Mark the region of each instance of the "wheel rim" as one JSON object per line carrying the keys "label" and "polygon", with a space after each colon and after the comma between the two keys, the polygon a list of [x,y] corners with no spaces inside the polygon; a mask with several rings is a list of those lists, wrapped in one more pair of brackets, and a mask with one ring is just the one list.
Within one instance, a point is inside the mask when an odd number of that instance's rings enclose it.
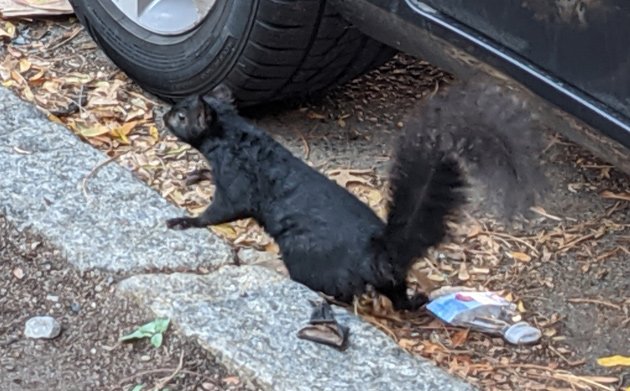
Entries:
{"label": "wheel rim", "polygon": [[109,0],[132,21],[143,28],[155,33],[163,35],[176,35],[184,33],[192,29],[202,22],[214,6],[216,0]]}

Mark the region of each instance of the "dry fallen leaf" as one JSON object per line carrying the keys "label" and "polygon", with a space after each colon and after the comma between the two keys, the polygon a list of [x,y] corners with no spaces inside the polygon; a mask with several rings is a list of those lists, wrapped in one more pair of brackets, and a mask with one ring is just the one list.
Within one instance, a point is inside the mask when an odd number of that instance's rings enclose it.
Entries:
{"label": "dry fallen leaf", "polygon": [[451,338],[451,341],[452,347],[456,348],[460,346],[464,343],[465,343],[468,337],[469,333],[469,329],[458,330]]}
{"label": "dry fallen leaf", "polygon": [[16,70],[11,70],[11,78],[15,81],[20,85],[25,85],[26,83],[26,81],[24,77]]}
{"label": "dry fallen leaf", "polygon": [[210,227],[213,232],[220,235],[225,238],[233,240],[237,238],[237,233],[233,226],[229,224],[225,223],[227,224],[214,225]]}
{"label": "dry fallen leaf", "polygon": [[342,169],[335,169],[337,170],[332,170],[327,173],[329,177],[335,181],[341,186],[345,188],[351,183],[356,183],[365,185],[370,183],[372,177],[365,177],[368,175],[373,175],[373,170],[364,170]]}
{"label": "dry fallen leaf", "polygon": [[528,254],[520,252],[512,252],[508,254],[512,257],[512,258],[522,262],[527,262],[531,261],[531,257]]}
{"label": "dry fallen leaf", "polygon": [[240,379],[236,376],[230,376],[222,379],[222,382],[228,385],[236,385],[240,383]]}
{"label": "dry fallen leaf", "polygon": [[426,341],[421,341],[422,349],[422,353],[427,354],[432,354],[434,353],[443,351],[444,349],[441,345],[428,341],[424,340]]}
{"label": "dry fallen leaf", "polygon": [[0,40],[5,40],[9,41],[13,39],[15,37],[16,33],[16,29],[15,25],[10,22],[5,22],[0,28]]}
{"label": "dry fallen leaf", "polygon": [[149,129],[149,133],[152,138],[154,141],[158,141],[159,139],[159,132],[157,128],[157,127],[152,125]]}
{"label": "dry fallen leaf", "polygon": [[600,196],[607,199],[613,199],[626,201],[630,201],[630,193],[626,192],[620,193],[616,193],[609,191],[604,191],[600,193]]}
{"label": "dry fallen leaf", "polygon": [[26,72],[30,69],[32,64],[31,63],[29,60],[25,59],[21,59],[19,62],[19,69],[20,73],[22,73]]}
{"label": "dry fallen leaf", "polygon": [[399,346],[404,349],[407,350],[412,350],[419,342],[417,339],[401,338],[398,341]]}
{"label": "dry fallen leaf", "polygon": [[72,72],[65,75],[61,80],[64,84],[69,85],[75,85],[80,86],[88,83],[93,80],[93,76],[88,74],[84,74],[76,72]]}
{"label": "dry fallen leaf", "polygon": [[101,124],[97,123],[92,125],[92,127],[86,128],[79,128],[79,134],[84,137],[89,138],[104,135],[110,132],[112,130],[111,129]]}
{"label": "dry fallen leaf", "polygon": [[470,271],[471,274],[490,274],[490,269],[488,268],[473,267]]}
{"label": "dry fallen leaf", "polygon": [[543,334],[545,337],[550,338],[551,338],[557,335],[557,330],[554,328],[546,328],[548,329],[544,329]]}
{"label": "dry fallen leaf", "polygon": [[135,128],[138,123],[138,121],[130,121],[132,122],[128,122],[123,125],[112,130],[112,134],[122,142],[126,144],[129,144],[129,140],[127,138],[128,134]]}
{"label": "dry fallen leaf", "polygon": [[39,71],[28,79],[28,81],[32,84],[37,83],[35,84],[39,85],[44,82],[43,76],[44,78],[45,72],[42,70]]}
{"label": "dry fallen leaf", "polygon": [[433,273],[428,275],[428,279],[435,282],[441,282],[446,281],[446,277],[442,274],[433,274]]}
{"label": "dry fallen leaf", "polygon": [[278,245],[274,242],[270,242],[264,246],[264,250],[267,252],[270,252],[275,254],[279,254],[280,250]]}
{"label": "dry fallen leaf", "polygon": [[597,360],[598,365],[605,367],[622,366],[630,366],[630,356],[613,355],[615,356],[611,356],[599,358]]}
{"label": "dry fallen leaf", "polygon": [[308,119],[315,120],[323,120],[327,119],[327,116],[323,114],[317,113],[313,111],[308,111],[307,116]]}
{"label": "dry fallen leaf", "polygon": [[466,237],[469,238],[473,238],[480,234],[483,230],[483,228],[480,224],[476,223],[475,223],[469,227],[466,233]]}
{"label": "dry fallen leaf", "polygon": [[361,191],[361,193],[362,197],[366,199],[366,200],[370,206],[375,207],[381,204],[383,197],[380,191],[376,189],[372,188],[364,187]]}
{"label": "dry fallen leaf", "polygon": [[470,279],[470,275],[467,269],[467,267],[466,262],[461,262],[458,274],[458,279],[461,281],[467,281]]}

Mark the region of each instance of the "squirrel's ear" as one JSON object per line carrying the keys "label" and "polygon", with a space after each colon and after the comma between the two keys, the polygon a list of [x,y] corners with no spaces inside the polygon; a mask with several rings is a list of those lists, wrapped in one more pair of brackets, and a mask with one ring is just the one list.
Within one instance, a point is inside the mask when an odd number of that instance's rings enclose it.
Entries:
{"label": "squirrel's ear", "polygon": [[234,103],[234,98],[232,92],[225,84],[221,83],[214,88],[208,95],[222,102],[229,103]]}

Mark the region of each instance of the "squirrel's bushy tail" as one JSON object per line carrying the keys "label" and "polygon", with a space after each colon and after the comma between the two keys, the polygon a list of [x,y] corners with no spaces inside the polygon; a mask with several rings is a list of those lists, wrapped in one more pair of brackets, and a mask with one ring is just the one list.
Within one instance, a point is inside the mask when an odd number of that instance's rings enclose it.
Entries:
{"label": "squirrel's bushy tail", "polygon": [[385,247],[388,257],[398,272],[405,273],[414,259],[424,254],[427,249],[439,243],[444,238],[447,229],[446,224],[450,215],[465,202],[463,190],[465,186],[465,180],[457,160],[437,148],[435,140],[430,140],[419,136],[417,137],[402,137],[397,149],[390,175],[390,205],[386,227],[381,238],[381,244]]}
{"label": "squirrel's bushy tail", "polygon": [[537,109],[533,107],[516,91],[499,81],[483,74],[478,74],[463,82],[457,82],[440,90],[436,95],[416,108],[405,122],[410,130],[414,132],[411,137],[436,140],[435,148],[456,157],[462,167],[471,186],[469,194],[476,207],[500,217],[510,218],[518,214],[527,215],[531,206],[540,201],[548,185],[539,161],[543,148],[544,138],[536,115]]}
{"label": "squirrel's bushy tail", "polygon": [[384,247],[387,257],[398,273],[406,273],[413,260],[423,255],[428,248],[439,243],[446,234],[448,217],[468,198],[475,195],[470,191],[462,192],[465,186],[470,190],[478,190],[472,185],[482,184],[485,190],[479,201],[502,215],[511,216],[529,209],[540,195],[545,185],[545,178],[539,171],[536,159],[541,150],[540,134],[534,125],[535,116],[526,106],[525,101],[508,89],[481,74],[465,82],[459,82],[444,89],[416,109],[406,121],[405,132],[400,139],[390,177],[391,200],[388,221],[384,232],[377,242]]}

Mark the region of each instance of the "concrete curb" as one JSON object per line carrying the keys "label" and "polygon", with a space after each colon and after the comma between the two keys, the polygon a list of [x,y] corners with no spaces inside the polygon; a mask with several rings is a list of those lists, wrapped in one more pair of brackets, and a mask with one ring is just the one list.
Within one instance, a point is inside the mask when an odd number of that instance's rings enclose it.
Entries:
{"label": "concrete curb", "polygon": [[8,90],[0,88],[0,193],[0,212],[20,229],[28,228],[40,233],[61,249],[68,260],[80,269],[98,268],[113,271],[146,271],[164,269],[192,269],[202,266],[213,269],[232,262],[233,256],[231,248],[216,236],[204,230],[193,230],[182,232],[167,230],[164,220],[183,214],[180,209],[170,204],[157,193],[138,180],[127,170],[116,164],[109,164],[89,179],[86,198],[82,188],[83,178],[97,165],[108,158],[83,142],[64,127],[49,121],[36,108],[20,100]]}
{"label": "concrete curb", "polygon": [[471,390],[471,387],[452,377],[428,361],[415,358],[400,348],[387,336],[376,328],[341,308],[335,308],[336,320],[350,328],[349,347],[344,353],[322,345],[298,339],[296,335],[299,329],[307,324],[312,308],[308,300],[319,300],[318,294],[301,285],[289,280],[270,270],[257,266],[227,266],[204,277],[190,274],[142,275],[129,278],[119,285],[121,292],[134,296],[156,314],[173,319],[180,331],[192,337],[229,367],[235,369],[262,388],[272,390],[399,390],[430,391]]}
{"label": "concrete curb", "polygon": [[413,358],[377,329],[345,311],[337,309],[339,320],[351,327],[351,346],[345,353],[297,339],[294,334],[307,321],[310,311],[308,299],[317,297],[312,291],[269,270],[254,266],[231,267],[233,253],[226,243],[205,230],[167,231],[163,220],[183,213],[116,163],[106,166],[90,179],[87,200],[81,188],[82,179],[106,157],[81,141],[64,127],[49,121],[31,105],[21,101],[10,91],[0,88],[0,202],[0,213],[21,229],[31,230],[48,239],[62,251],[70,263],[81,270],[96,268],[127,273],[168,269],[193,269],[202,266],[215,271],[205,276],[190,274],[158,274],[134,276],[120,283],[119,290],[147,305],[158,315],[170,316],[183,334],[195,337],[199,343],[245,377],[264,389],[300,390],[315,389],[466,390],[473,389],[425,360]]}

